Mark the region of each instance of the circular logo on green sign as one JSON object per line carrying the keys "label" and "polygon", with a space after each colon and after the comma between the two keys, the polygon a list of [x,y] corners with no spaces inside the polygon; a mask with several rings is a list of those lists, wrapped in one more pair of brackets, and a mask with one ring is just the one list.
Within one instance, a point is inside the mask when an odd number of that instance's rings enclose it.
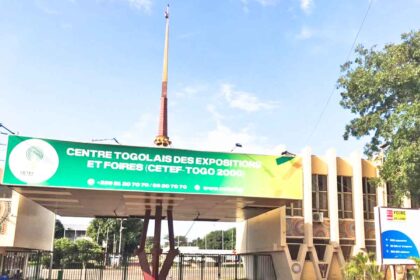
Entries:
{"label": "circular logo on green sign", "polygon": [[59,164],[59,159],[56,151],[50,144],[45,141],[37,139],[29,139],[31,140],[26,140],[18,144],[11,152],[9,160],[9,166],[11,171],[16,178],[28,184],[36,184],[41,183],[51,178],[55,173]]}

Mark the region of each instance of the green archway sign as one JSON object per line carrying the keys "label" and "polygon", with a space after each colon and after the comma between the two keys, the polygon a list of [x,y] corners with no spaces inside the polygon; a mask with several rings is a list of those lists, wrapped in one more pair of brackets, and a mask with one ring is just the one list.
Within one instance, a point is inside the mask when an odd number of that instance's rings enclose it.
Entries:
{"label": "green archway sign", "polygon": [[30,186],[102,190],[136,191],[141,192],[174,193],[197,194],[290,199],[302,199],[302,171],[300,158],[280,158],[276,156],[212,152],[163,148],[110,145],[62,141],[16,136],[9,136],[3,184],[17,186]]}

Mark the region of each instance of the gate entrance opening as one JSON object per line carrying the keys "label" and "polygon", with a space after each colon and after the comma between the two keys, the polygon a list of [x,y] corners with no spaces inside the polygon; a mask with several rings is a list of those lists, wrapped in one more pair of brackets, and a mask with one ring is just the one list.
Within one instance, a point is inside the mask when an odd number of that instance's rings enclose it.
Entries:
{"label": "gate entrance opening", "polygon": [[[174,245],[173,220],[220,221],[228,222],[243,221],[284,205],[290,201],[302,199],[302,171],[300,158],[196,151],[159,148],[106,145],[31,138],[18,136],[9,137],[3,184],[12,188],[26,197],[61,216],[96,217],[104,216],[113,217],[144,217],[144,231],[139,242],[138,257],[145,279],[165,279],[178,252]],[[165,217],[168,222],[170,249],[159,271],[159,261],[162,250],[160,244],[161,222]],[[148,225],[151,218],[155,219],[154,243],[152,253],[151,269],[144,250]]]}

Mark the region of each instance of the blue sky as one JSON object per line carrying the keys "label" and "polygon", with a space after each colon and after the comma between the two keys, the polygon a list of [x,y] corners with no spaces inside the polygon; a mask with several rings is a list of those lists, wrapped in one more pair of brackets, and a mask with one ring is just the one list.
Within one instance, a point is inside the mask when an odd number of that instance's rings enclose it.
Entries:
{"label": "blue sky", "polygon": [[[242,152],[277,153],[284,149],[297,153],[307,145],[312,146],[314,153],[322,156],[329,147],[335,147],[339,155],[347,156],[354,150],[362,151],[364,141],[344,141],[342,137],[345,125],[352,117],[339,106],[340,94],[335,92],[315,133],[309,137],[322,110],[339,76],[339,65],[344,62],[369,3],[365,0],[322,1],[318,0],[227,0],[208,1],[184,0],[171,2],[171,19],[169,77],[169,135],[175,148],[229,151],[236,142],[243,144]],[[156,134],[160,95],[164,31],[163,11],[168,1],[154,0],[34,0],[20,1],[0,0],[0,122],[23,135],[90,142],[94,138],[117,138],[122,144],[139,145],[151,145]],[[400,34],[420,27],[420,0],[373,0],[371,9],[357,42],[369,46],[399,41]]]}

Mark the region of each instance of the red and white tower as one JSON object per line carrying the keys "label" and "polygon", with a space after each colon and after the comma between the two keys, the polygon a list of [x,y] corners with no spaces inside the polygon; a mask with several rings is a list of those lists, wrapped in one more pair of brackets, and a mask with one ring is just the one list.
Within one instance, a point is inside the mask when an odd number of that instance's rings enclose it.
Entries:
{"label": "red and white tower", "polygon": [[167,95],[168,73],[168,61],[169,39],[169,4],[165,12],[166,26],[165,39],[163,64],[162,83],[161,102],[159,123],[158,134],[153,142],[158,146],[170,146],[171,142],[168,135],[168,121],[167,117],[168,113],[167,102]]}

